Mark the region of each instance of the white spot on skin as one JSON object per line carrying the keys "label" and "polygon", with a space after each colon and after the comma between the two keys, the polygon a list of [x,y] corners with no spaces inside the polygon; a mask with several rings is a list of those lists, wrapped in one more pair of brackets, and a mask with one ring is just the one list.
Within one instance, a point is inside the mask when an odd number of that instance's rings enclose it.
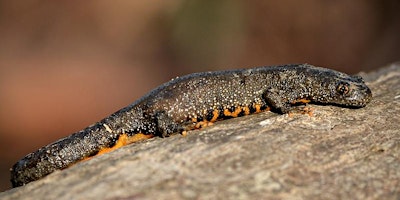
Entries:
{"label": "white spot on skin", "polygon": [[105,128],[107,132],[112,133],[113,133],[113,131],[107,124],[103,124],[103,125]]}

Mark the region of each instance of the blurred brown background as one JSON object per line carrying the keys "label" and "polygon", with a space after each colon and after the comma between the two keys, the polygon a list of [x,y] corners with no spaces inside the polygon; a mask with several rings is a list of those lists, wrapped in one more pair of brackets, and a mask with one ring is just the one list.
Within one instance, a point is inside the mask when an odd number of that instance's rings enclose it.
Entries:
{"label": "blurred brown background", "polygon": [[120,1],[74,1],[26,0],[22,1],[0,1],[0,191],[10,188],[8,169],[24,155],[58,139],[81,129],[131,103],[151,89],[171,78],[193,72],[304,62],[336,69],[350,73],[370,71],[375,68],[400,59],[400,4],[399,0],[375,1],[323,1],[319,0],[297,1],[285,0],[281,1],[207,0],[182,1],[178,0]]}

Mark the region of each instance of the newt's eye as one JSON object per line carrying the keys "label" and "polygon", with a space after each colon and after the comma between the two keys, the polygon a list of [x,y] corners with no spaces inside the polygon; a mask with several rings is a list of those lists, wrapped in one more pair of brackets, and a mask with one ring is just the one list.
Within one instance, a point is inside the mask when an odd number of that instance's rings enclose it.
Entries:
{"label": "newt's eye", "polygon": [[339,84],[336,89],[338,93],[344,95],[348,94],[350,90],[349,88],[349,84],[347,83],[342,82],[340,83]]}

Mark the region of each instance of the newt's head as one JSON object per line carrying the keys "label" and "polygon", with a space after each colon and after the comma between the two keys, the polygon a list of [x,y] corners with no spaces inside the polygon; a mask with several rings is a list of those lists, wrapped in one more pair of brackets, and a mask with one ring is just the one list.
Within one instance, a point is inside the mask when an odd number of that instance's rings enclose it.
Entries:
{"label": "newt's head", "polygon": [[324,76],[318,76],[321,82],[322,90],[317,92],[313,91],[313,92],[318,94],[313,95],[314,99],[312,100],[318,103],[324,103],[340,105],[348,107],[363,107],[372,100],[372,92],[366,84],[361,76],[353,75],[353,76],[342,73],[337,71],[329,70],[324,73]]}
{"label": "newt's head", "polygon": [[368,86],[365,83],[362,77],[358,76],[350,76],[345,79],[339,80],[338,79],[335,89],[330,92],[335,93],[333,94],[337,96],[337,98],[334,103],[335,103],[346,106],[358,107],[362,107],[366,106],[366,104],[370,102],[372,98],[372,93]]}
{"label": "newt's head", "polygon": [[344,73],[333,70],[323,68],[315,67],[308,68],[311,73],[314,80],[318,80],[319,84],[313,81],[311,100],[316,103],[330,104],[334,104],[349,107],[364,107],[371,101],[372,97],[372,92],[365,83],[363,77],[355,75],[351,76]]}

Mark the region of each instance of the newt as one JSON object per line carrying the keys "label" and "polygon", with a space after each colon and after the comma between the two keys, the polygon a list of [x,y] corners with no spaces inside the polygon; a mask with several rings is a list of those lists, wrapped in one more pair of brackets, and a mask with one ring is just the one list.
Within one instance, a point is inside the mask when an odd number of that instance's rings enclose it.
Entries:
{"label": "newt", "polygon": [[43,147],[19,160],[11,169],[11,181],[14,188],[39,179],[57,170],[64,169],[78,162],[140,140],[157,136],[164,137],[204,127],[215,121],[269,110],[281,114],[288,113],[298,105],[307,103],[324,104],[353,108],[364,107],[372,98],[371,91],[360,76],[353,76],[329,69],[314,66],[307,64],[294,64],[288,65],[210,72],[196,73],[176,78],[159,86],[131,104],[98,122],[69,136]]}

